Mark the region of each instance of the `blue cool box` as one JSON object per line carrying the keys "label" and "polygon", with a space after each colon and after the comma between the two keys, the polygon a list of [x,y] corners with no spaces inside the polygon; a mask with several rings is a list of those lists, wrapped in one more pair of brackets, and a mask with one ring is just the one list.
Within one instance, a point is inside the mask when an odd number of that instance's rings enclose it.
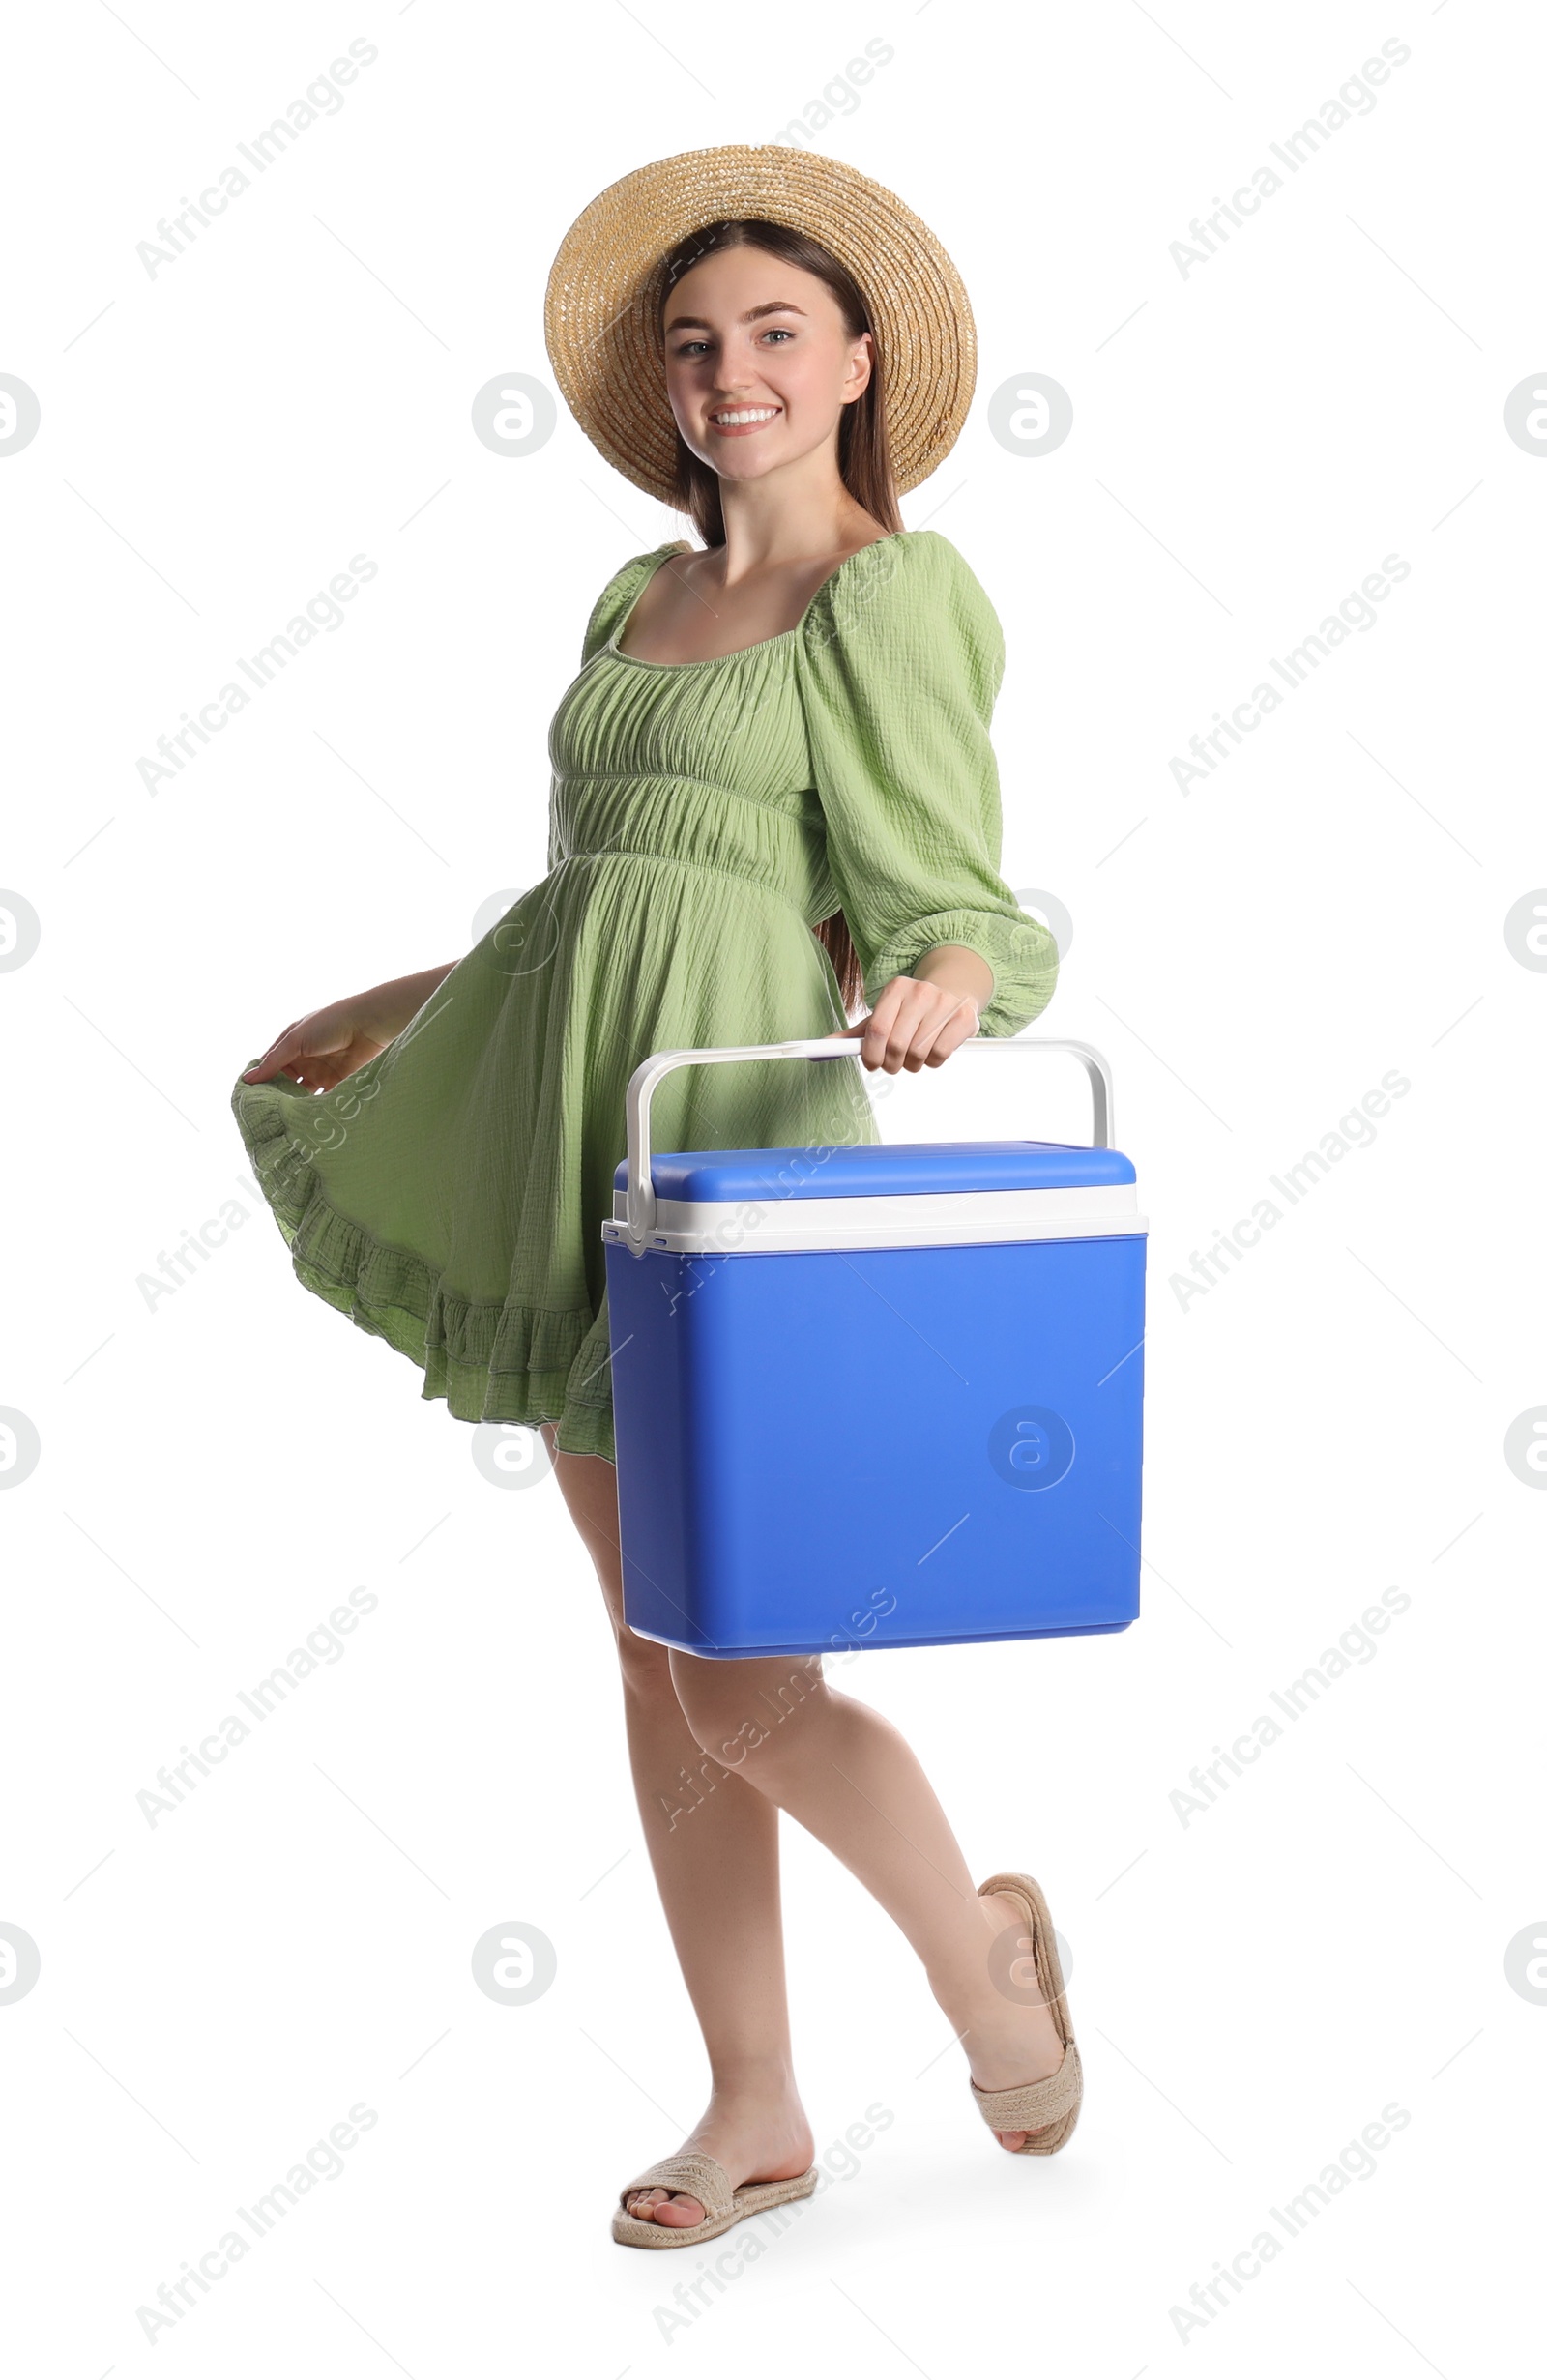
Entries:
{"label": "blue cool box", "polygon": [[[648,1093],[670,1065],[760,1056],[835,1057],[827,1039],[728,1051],[661,1052],[637,1068],[629,1087],[629,1156],[615,1171],[614,1219],[604,1224],[626,1622],[638,1634],[712,1659],[1103,1632],[1125,1629],[1138,1614],[1146,1233],[1131,1161],[1116,1149],[1028,1140],[650,1153]],[[1074,1049],[1090,1071],[1101,1142],[1110,1109],[1105,1064],[1083,1044],[977,1040],[962,1047]],[[629,1216],[630,1168],[641,1187]]]}

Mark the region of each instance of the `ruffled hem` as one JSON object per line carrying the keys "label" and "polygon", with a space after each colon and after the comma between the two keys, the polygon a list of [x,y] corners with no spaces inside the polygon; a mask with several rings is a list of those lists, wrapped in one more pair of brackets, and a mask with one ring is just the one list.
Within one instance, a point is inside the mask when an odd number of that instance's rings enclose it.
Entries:
{"label": "ruffled hem", "polygon": [[369,1335],[378,1337],[422,1369],[423,1399],[444,1399],[452,1417],[466,1422],[558,1423],[558,1451],[599,1455],[616,1464],[611,1397],[585,1396],[580,1381],[606,1377],[607,1349],[595,1352],[598,1317],[588,1307],[555,1310],[470,1299],[447,1288],[441,1275],[419,1256],[381,1241],[329,1204],[318,1173],[301,1154],[266,1087],[238,1083],[231,1105],[255,1175],[290,1251],[293,1271],[302,1284]]}

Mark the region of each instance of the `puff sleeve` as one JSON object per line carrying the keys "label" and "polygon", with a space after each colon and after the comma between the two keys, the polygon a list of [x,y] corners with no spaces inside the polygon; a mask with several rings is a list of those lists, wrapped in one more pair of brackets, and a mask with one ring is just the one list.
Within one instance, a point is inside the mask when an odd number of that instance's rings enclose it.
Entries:
{"label": "puff sleeve", "polygon": [[678,538],[632,557],[613,574],[593,606],[582,640],[581,666],[587,667],[629,614],[648,580],[670,553],[692,551],[687,541]]}
{"label": "puff sleeve", "polygon": [[828,868],[863,970],[865,999],[872,1006],[886,985],[940,943],[967,944],[985,960],[995,979],[978,1029],[988,1037],[1011,1036],[1045,1008],[1055,989],[1059,957],[1049,930],[1019,908],[1001,875],[1002,813],[998,769],[988,729],[1006,664],[1002,628],[985,592],[957,549],[936,531],[902,532],[862,550],[821,588],[797,635],[797,669],[815,782],[826,825]]}

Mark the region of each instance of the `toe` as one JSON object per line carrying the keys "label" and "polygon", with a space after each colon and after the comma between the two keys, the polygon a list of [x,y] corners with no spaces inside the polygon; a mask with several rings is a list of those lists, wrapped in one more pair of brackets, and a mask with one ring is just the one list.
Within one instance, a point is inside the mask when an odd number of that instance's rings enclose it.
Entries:
{"label": "toe", "polygon": [[995,2134],[1002,2146],[1012,2153],[1018,2152],[1028,2135],[1023,2132],[1000,2132]]}
{"label": "toe", "polygon": [[662,2186],[655,2186],[631,2194],[626,2202],[628,2213],[643,2220],[654,2220],[670,2227],[688,2227],[704,2220],[704,2211],[697,2201],[682,2193],[669,2193]]}
{"label": "toe", "polygon": [[704,2209],[698,2201],[683,2193],[677,2193],[655,2210],[656,2220],[674,2227],[690,2227],[704,2220]]}

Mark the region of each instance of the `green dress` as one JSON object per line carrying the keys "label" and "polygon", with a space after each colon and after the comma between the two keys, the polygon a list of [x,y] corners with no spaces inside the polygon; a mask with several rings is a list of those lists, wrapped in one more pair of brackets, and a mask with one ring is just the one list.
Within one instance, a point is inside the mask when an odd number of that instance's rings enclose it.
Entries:
{"label": "green dress", "polygon": [[[286,1076],[234,1087],[232,1105],[249,1158],[304,1285],[423,1369],[423,1392],[468,1423],[557,1421],[559,1449],[615,1459],[602,1219],[610,1217],[629,1075],[654,1051],[823,1036],[847,1025],[831,961],[811,929],[841,906],[862,964],[867,1003],[939,943],[969,944],[994,971],[979,1031],[1012,1035],[1045,1007],[1056,984],[1057,950],[1046,929],[1020,910],[999,872],[1002,808],[989,725],[1005,664],[1001,624],[969,565],[940,533],[899,532],[853,554],[825,581],[796,627],[730,655],[672,665],[621,653],[619,634],[648,578],[684,541],[633,557],[613,576],[591,612],[578,671],[552,718],[548,871],[461,960],[391,1044],[329,1093],[308,1093]],[[793,1059],[678,1068],[652,1098],[653,1148],[803,1147],[879,1139],[860,1061]]]}

